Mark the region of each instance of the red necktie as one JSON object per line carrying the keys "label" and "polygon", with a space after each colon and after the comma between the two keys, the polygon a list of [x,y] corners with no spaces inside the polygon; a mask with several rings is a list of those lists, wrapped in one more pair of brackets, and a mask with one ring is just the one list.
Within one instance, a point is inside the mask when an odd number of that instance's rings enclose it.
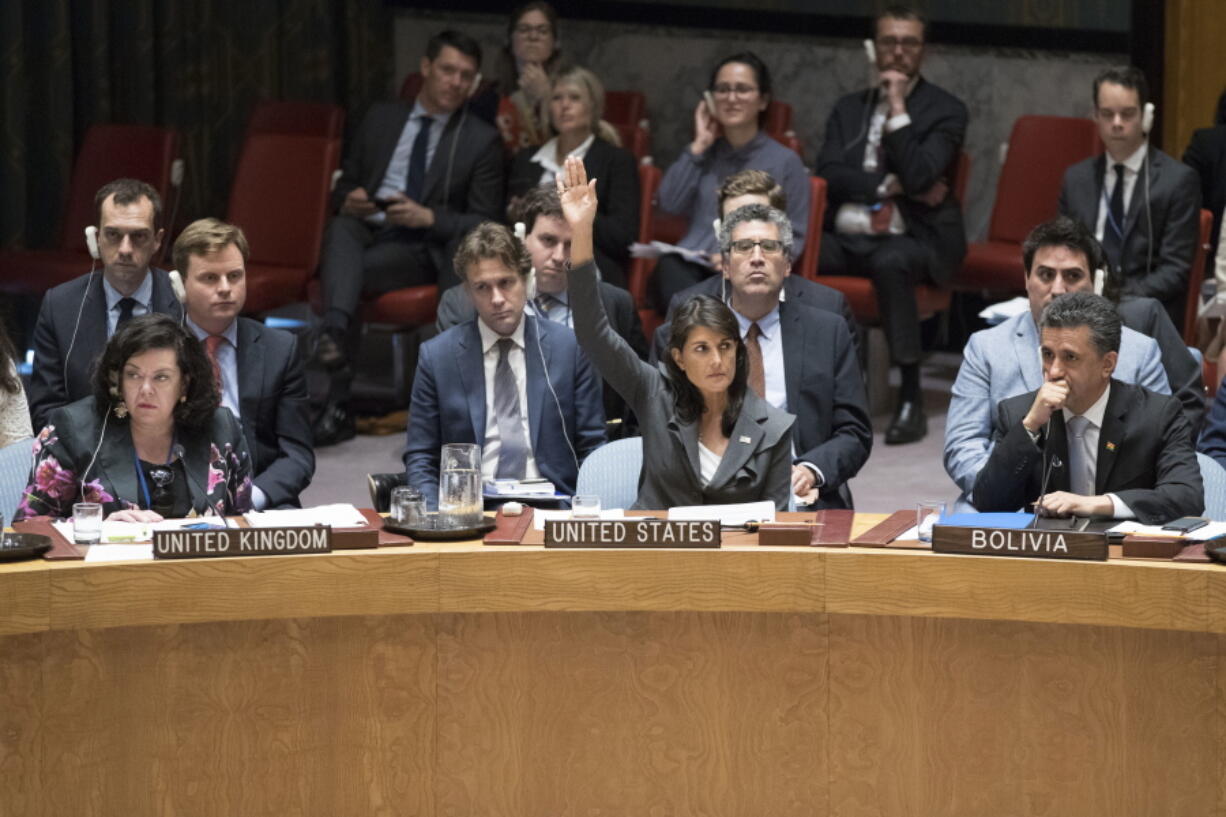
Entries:
{"label": "red necktie", "polygon": [[751,388],[756,392],[759,397],[765,398],[764,364],[759,339],[761,332],[759,325],[754,321],[746,334],[746,343],[748,355],[749,369],[748,381]]}
{"label": "red necktie", "polygon": [[205,342],[206,351],[212,366],[216,384],[219,392],[223,390],[222,376],[218,360],[218,349],[225,340],[223,336],[214,334],[206,337]]}

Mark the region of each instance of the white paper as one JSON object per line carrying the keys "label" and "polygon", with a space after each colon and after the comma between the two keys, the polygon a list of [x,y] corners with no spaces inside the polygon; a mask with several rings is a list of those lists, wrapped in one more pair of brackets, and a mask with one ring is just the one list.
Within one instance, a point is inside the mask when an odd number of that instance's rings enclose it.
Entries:
{"label": "white paper", "polygon": [[919,541],[919,537],[918,526],[912,526],[894,539],[893,541]]}
{"label": "white paper", "polygon": [[711,261],[708,255],[700,251],[692,250],[664,242],[658,241],[653,241],[649,243],[633,243],[630,248],[630,255],[635,258],[657,258],[666,254],[678,254],[685,260],[713,269]]}
{"label": "white paper", "polygon": [[[210,528],[224,528],[229,525],[224,518],[210,516],[165,520],[155,523],[139,523],[111,520],[103,520],[100,543],[105,544],[130,544],[151,543],[153,530],[177,530],[204,525]],[[52,523],[54,528],[70,542],[75,541],[72,520],[60,520]]]}
{"label": "white paper", "polygon": [[[535,530],[543,531],[545,527],[545,522],[549,520],[563,520],[568,521],[572,519],[572,513],[570,509],[556,510],[533,509],[533,522]],[[625,518],[624,509],[602,509],[599,518],[603,520],[619,520]]]}
{"label": "white paper", "polygon": [[1204,541],[1226,535],[1226,522],[1215,521],[1186,534],[1168,530],[1163,530],[1161,525],[1145,525],[1133,520],[1125,520],[1108,530],[1112,533],[1131,534],[1200,541]]}
{"label": "white paper", "polygon": [[309,508],[277,510],[258,512],[254,511],[243,514],[249,525],[256,528],[326,525],[336,528],[366,527],[368,523],[366,519],[352,504],[338,503]]}
{"label": "white paper", "polygon": [[1028,298],[1020,296],[1007,301],[989,305],[979,313],[979,317],[991,325],[995,325],[1024,312],[1028,311],[1030,307]]}
{"label": "white paper", "polygon": [[136,561],[149,561],[153,559],[152,543],[148,544],[101,544],[89,546],[86,551],[85,562]]}
{"label": "white paper", "polygon": [[750,521],[765,522],[774,522],[776,511],[774,502],[767,500],[756,502],[718,505],[682,506],[669,509],[668,519],[674,521],[702,521],[717,520],[724,526],[740,526]]}

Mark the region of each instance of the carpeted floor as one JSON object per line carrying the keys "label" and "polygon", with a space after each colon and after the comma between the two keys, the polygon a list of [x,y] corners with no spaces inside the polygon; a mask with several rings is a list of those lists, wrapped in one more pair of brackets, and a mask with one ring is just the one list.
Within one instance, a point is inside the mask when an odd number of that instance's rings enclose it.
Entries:
{"label": "carpeted floor", "polygon": [[[949,392],[961,358],[957,354],[935,353],[924,364],[925,403],[929,424],[928,437],[917,443],[900,446],[885,446],[882,435],[889,420],[889,413],[874,417],[874,447],[867,464],[850,484],[858,511],[887,512],[914,507],[917,500],[943,499],[951,503],[958,491],[943,469],[942,451]],[[302,497],[305,505],[345,501],[362,507],[370,504],[365,475],[370,472],[392,472],[402,469],[401,455],[405,437],[401,434],[385,436],[359,436],[349,442],[316,450],[317,466],[314,481]]]}

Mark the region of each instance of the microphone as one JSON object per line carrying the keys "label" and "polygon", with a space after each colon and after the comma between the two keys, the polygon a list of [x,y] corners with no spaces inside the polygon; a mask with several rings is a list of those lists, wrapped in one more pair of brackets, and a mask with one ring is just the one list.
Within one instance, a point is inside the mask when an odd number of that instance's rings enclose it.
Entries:
{"label": "microphone", "polygon": [[[1040,513],[1040,509],[1051,474],[1057,468],[1062,468],[1064,464],[1059,457],[1053,455],[1046,463],[1041,481],[1039,497],[1035,504],[1035,511],[1030,528],[1036,527]],[[1051,418],[1049,417],[1044,433],[1041,457],[1046,458],[1046,450],[1050,434]]]}
{"label": "microphone", "polygon": [[[187,477],[200,491],[205,498],[205,510],[209,509],[209,505],[207,500],[208,492],[196,477],[188,466],[185,459],[185,449],[181,443],[175,442],[172,447],[171,452],[171,462],[179,461],[183,463],[183,470]],[[193,500],[192,505],[192,511],[196,510],[195,504]]]}

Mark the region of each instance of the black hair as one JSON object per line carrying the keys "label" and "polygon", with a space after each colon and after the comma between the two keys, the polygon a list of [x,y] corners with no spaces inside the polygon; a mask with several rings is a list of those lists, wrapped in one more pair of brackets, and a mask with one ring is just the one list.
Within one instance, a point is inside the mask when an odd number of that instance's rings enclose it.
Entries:
{"label": "black hair", "polygon": [[1103,297],[1087,292],[1076,292],[1058,296],[1044,308],[1039,321],[1040,330],[1047,328],[1062,328],[1073,329],[1083,326],[1089,327],[1091,340],[1101,357],[1112,351],[1119,352],[1123,324],[1118,313],[1112,304]]}
{"label": "black hair", "polygon": [[1039,224],[1027,235],[1022,244],[1024,271],[1027,278],[1030,274],[1038,250],[1050,247],[1061,246],[1083,255],[1088,267],[1087,272],[1092,278],[1097,270],[1103,270],[1105,277],[1102,295],[1114,303],[1119,301],[1122,283],[1117,270],[1110,263],[1100,243],[1086,225],[1076,219],[1062,215]]}
{"label": "black hair", "polygon": [[175,422],[189,428],[199,428],[207,425],[220,402],[220,398],[211,363],[201,343],[169,316],[157,312],[130,319],[119,327],[107,343],[95,366],[92,377],[96,411],[101,416],[122,399],[121,380],[123,367],[132,357],[154,349],[170,349],[174,351],[184,386],[184,400],[176,404],[174,411]]}
{"label": "black hair", "polygon": [[162,204],[160,197],[156,189],[145,182],[129,178],[120,178],[107,183],[96,192],[95,199],[96,224],[101,227],[102,215],[102,205],[108,197],[114,195],[114,205],[126,205],[139,202],[143,198],[148,198],[153,206],[153,226],[156,231],[161,222]]}
{"label": "black hair", "polygon": [[438,57],[444,47],[449,46],[475,61],[477,68],[480,68],[482,57],[482,51],[478,42],[470,36],[462,32],[449,29],[437,33],[430,38],[426,47],[426,58],[432,62]]}
{"label": "black hair", "polygon": [[[725,58],[716,64],[711,73],[707,88],[713,91],[717,77],[721,69],[728,64],[737,63],[747,65],[754,73],[760,96],[764,98],[772,98],[772,83],[769,68],[757,55],[749,51],[743,51]],[[759,113],[758,120],[760,126],[764,123],[766,113],[765,109]]]}
{"label": "black hair", "polygon": [[879,23],[883,19],[890,19],[907,20],[919,22],[922,27],[922,37],[927,40],[929,22],[924,14],[916,9],[905,5],[895,4],[886,7],[874,17],[873,26],[873,34],[875,38]]}
{"label": "black hair", "polygon": [[1226,124],[1226,89],[1222,93],[1219,97],[1217,102],[1213,124],[1218,125]]}
{"label": "black hair", "polygon": [[1107,82],[1137,91],[1138,107],[1142,109],[1149,100],[1148,84],[1144,73],[1138,68],[1131,66],[1109,68],[1098,74],[1094,79],[1092,89],[1094,106],[1098,107],[1099,90],[1102,83]]}
{"label": "black hair", "polygon": [[665,372],[673,395],[678,418],[687,423],[698,422],[705,410],[705,403],[701,393],[673,358],[672,350],[683,350],[690,334],[695,328],[705,327],[734,340],[736,347],[736,364],[732,381],[728,388],[728,398],[722,417],[721,427],[724,436],[731,436],[742,407],[747,387],[748,371],[748,353],[741,338],[739,322],[729,307],[717,299],[706,295],[696,295],[685,301],[674,313],[671,323],[667,352],[664,357]]}
{"label": "black hair", "polygon": [[18,363],[18,354],[5,329],[2,321],[0,321],[0,390],[15,394],[22,390],[21,380],[16,370]]}

